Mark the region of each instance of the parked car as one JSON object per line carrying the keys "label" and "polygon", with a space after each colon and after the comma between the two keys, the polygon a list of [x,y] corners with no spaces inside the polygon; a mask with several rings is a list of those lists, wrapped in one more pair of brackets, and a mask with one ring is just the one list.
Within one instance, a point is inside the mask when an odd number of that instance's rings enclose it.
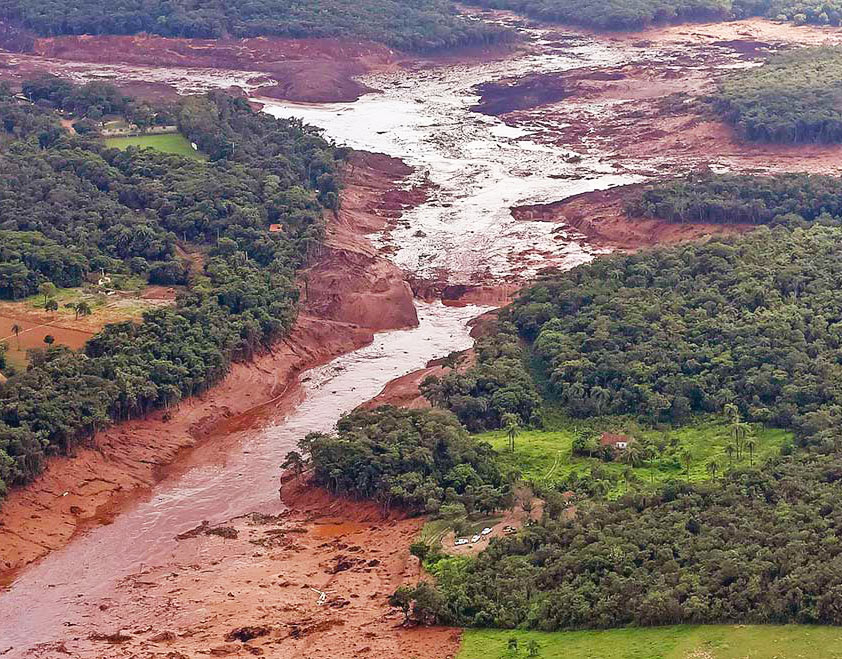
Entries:
{"label": "parked car", "polygon": [[475,543],[479,541],[481,537],[478,533],[471,538],[471,543]]}
{"label": "parked car", "polygon": [[485,536],[491,533],[492,532],[492,528],[488,527],[482,529],[481,534],[483,536]]}
{"label": "parked car", "polygon": [[459,546],[464,545],[469,543],[469,540],[466,538],[459,538],[455,539],[454,544],[455,546]]}

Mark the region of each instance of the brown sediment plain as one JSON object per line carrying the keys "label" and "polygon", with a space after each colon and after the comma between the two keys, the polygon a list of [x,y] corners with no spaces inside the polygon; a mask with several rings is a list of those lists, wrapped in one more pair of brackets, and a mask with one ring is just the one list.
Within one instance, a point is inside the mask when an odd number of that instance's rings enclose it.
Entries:
{"label": "brown sediment plain", "polygon": [[[842,175],[842,145],[778,145],[747,142],[711,111],[704,98],[716,91],[716,80],[731,69],[755,65],[768,53],[809,45],[842,44],[842,29],[778,24],[758,18],[732,22],[659,27],[636,33],[590,34],[591,39],[625,49],[628,61],[617,67],[589,67],[557,73],[525,75],[480,86],[476,111],[499,116],[506,124],[531,128],[529,139],[561,147],[585,156],[597,156],[621,171],[655,181],[698,168],[711,167],[718,171],[753,172],[803,172]],[[583,194],[553,203],[512,208],[515,218],[552,221],[575,228],[599,246],[627,249],[746,231],[749,227],[737,225],[676,224],[626,216],[625,201],[637,191],[636,185]],[[552,29],[545,38],[550,42],[574,38],[570,32]]]}
{"label": "brown sediment plain", "polygon": [[[175,38],[144,34],[131,36],[109,35],[88,35],[42,38],[0,21],[0,79],[16,83],[43,72],[65,73],[71,69],[78,74],[96,72],[96,65],[107,68],[98,77],[114,77],[113,82],[135,97],[155,100],[177,96],[178,71],[219,72],[254,73],[249,85],[260,89],[255,93],[264,97],[307,103],[350,102],[373,90],[356,79],[364,74],[385,71],[401,66],[430,66],[434,63],[460,62],[505,57],[514,44],[460,49],[442,54],[423,56],[409,55],[375,42],[346,38],[303,38],[260,37],[237,39],[205,39]],[[142,70],[132,70],[131,66],[173,70],[169,81],[158,78],[146,79]],[[229,89],[236,92],[237,83],[231,80]],[[217,75],[218,81],[210,86],[219,86],[221,78]]]}
{"label": "brown sediment plain", "polygon": [[[78,448],[73,456],[50,458],[46,472],[30,485],[12,490],[0,509],[0,581],[8,582],[20,568],[68,542],[79,531],[112,518],[128,501],[144,495],[186,448],[270,417],[280,417],[299,401],[298,377],[301,372],[373,341],[373,330],[398,329],[418,324],[411,290],[400,270],[374,253],[362,234],[401,211],[391,192],[410,171],[398,161],[385,157],[353,154],[348,168],[342,210],[328,222],[333,227],[325,249],[307,274],[309,300],[290,335],[253,361],[234,365],[226,378],[205,394],[186,400],[166,414],[161,410],[143,419],[120,423],[98,434],[92,446]],[[401,192],[405,204],[411,204],[412,192]],[[353,299],[351,307],[335,301]]]}
{"label": "brown sediment plain", "polygon": [[425,520],[385,514],[377,504],[338,499],[316,488],[292,480],[283,485],[281,497],[289,509],[278,515],[249,514],[213,527],[202,525],[180,535],[178,546],[166,562],[128,576],[106,597],[85,602],[87,614],[68,628],[64,640],[39,646],[22,655],[28,657],[72,656],[78,659],[129,657],[184,659],[200,656],[269,657],[280,659],[349,659],[361,657],[453,659],[459,648],[460,630],[448,628],[405,628],[402,613],[388,605],[388,596],[403,582],[415,582],[422,577],[418,561],[407,550]]}

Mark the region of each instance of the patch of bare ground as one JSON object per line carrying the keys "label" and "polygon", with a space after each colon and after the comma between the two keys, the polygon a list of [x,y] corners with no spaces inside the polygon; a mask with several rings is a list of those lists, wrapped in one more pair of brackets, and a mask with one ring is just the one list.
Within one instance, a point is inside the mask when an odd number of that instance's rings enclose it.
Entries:
{"label": "patch of bare ground", "polygon": [[564,97],[560,102],[541,103],[502,113],[503,120],[510,125],[528,127],[534,131],[529,138],[586,154],[599,156],[620,170],[647,176],[679,173],[701,165],[714,165],[731,170],[798,171],[837,174],[842,172],[842,145],[766,145],[742,141],[732,128],[719,120],[702,101],[715,90],[715,80],[734,67],[753,66],[764,53],[812,44],[842,43],[842,30],[773,23],[759,18],[725,23],[684,25],[649,29],[641,33],[593,34],[592,38],[624,47],[628,61],[622,66],[586,68],[504,81],[485,91],[478,107],[506,109],[508,103],[518,104],[525,91],[539,87],[539,78],[545,78],[545,85]]}
{"label": "patch of bare ground", "polygon": [[[459,630],[444,628],[405,628],[401,612],[388,606],[387,596],[402,583],[420,579],[420,564],[407,550],[423,524],[424,519],[387,515],[376,504],[344,501],[294,479],[282,486],[282,498],[289,510],[278,515],[245,515],[213,528],[197,523],[194,531],[182,534],[176,550],[161,565],[151,566],[127,578],[107,597],[86,602],[88,611],[82,619],[72,621],[72,631],[63,642],[69,654],[80,659],[107,657],[143,657],[250,656],[347,659],[362,657],[455,657],[459,643]],[[22,656],[49,657],[50,650],[35,648]]]}

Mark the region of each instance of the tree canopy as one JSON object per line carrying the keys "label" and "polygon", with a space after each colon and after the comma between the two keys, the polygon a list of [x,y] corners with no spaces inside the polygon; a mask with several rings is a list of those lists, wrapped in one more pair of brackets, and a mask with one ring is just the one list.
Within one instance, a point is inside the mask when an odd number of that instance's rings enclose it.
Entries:
{"label": "tree canopy", "polygon": [[508,9],[523,13],[536,19],[606,30],[639,30],[655,24],[736,19],[752,16],[761,16],[778,20],[791,21],[799,24],[842,25],[842,4],[836,0],[612,0],[605,2],[594,0],[473,0],[473,4],[498,9]]}
{"label": "tree canopy", "polygon": [[381,42],[400,49],[424,51],[457,46],[481,44],[511,38],[511,31],[458,15],[449,0],[311,0],[304,2],[289,0],[216,0],[198,3],[188,0],[69,0],[0,0],[0,17],[18,22],[44,36],[71,34],[133,34],[144,32],[171,37],[200,37],[204,38],[278,36],[299,38],[314,37],[333,37],[363,39]]}
{"label": "tree canopy", "polygon": [[836,224],[842,213],[842,179],[829,176],[787,173],[764,176],[714,173],[698,173],[648,186],[627,205],[631,215],[661,219],[678,223],[691,222],[768,224],[796,226],[819,220],[825,224]]}
{"label": "tree canopy", "polygon": [[740,132],[748,140],[782,143],[836,143],[842,141],[842,111],[837,101],[842,88],[842,47],[814,47],[796,49],[771,56],[761,67],[730,73],[722,77],[713,99],[716,110]]}
{"label": "tree canopy", "polygon": [[[335,434],[310,434],[298,443],[301,451],[308,456],[315,482],[336,494],[378,500],[387,510],[392,504],[416,512],[439,510],[443,504],[460,503],[470,512],[475,509],[490,512],[502,507],[508,491],[494,458],[494,452],[488,444],[472,439],[452,414],[443,411],[405,410],[384,406],[371,411],[359,411],[343,417],[338,424]],[[293,467],[296,454],[288,456],[288,463]]]}

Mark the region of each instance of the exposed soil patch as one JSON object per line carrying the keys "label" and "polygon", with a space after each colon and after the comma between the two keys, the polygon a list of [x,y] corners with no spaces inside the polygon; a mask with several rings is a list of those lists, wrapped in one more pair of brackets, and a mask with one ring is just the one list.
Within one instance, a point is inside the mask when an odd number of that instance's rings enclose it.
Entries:
{"label": "exposed soil patch", "polygon": [[[423,518],[407,519],[395,514],[384,517],[379,505],[335,499],[322,491],[293,480],[283,486],[282,499],[290,509],[277,515],[247,515],[224,522],[233,532],[227,539],[201,532],[183,539],[171,557],[126,578],[109,597],[90,599],[84,618],[67,621],[73,627],[63,645],[72,656],[82,658],[109,656],[251,656],[349,659],[364,656],[453,658],[458,650],[459,630],[444,628],[407,629],[402,626],[403,613],[388,606],[387,597],[399,584],[420,579],[420,563],[407,551],[423,524]],[[46,647],[23,654],[28,657],[51,657]]]}
{"label": "exposed soil patch", "polygon": [[508,125],[531,128],[530,139],[597,156],[625,171],[648,176],[675,175],[703,164],[735,170],[801,171],[842,174],[842,145],[768,145],[742,142],[731,127],[715,118],[703,101],[715,88],[715,80],[731,68],[750,65],[767,52],[811,44],[842,43],[842,30],[776,24],[758,18],[734,22],[653,28],[642,33],[593,35],[595,39],[624,47],[628,53],[628,63],[621,66],[584,68],[509,81],[503,87],[490,89],[478,107],[517,106],[522,87],[541,87],[541,77],[548,88],[563,90],[564,100],[551,105],[513,110],[501,116]]}
{"label": "exposed soil patch", "polygon": [[674,223],[661,220],[631,217],[627,215],[625,208],[629,199],[638,194],[641,186],[631,185],[577,195],[555,203],[515,207],[511,209],[514,217],[519,220],[536,220],[552,222],[571,227],[585,235],[592,244],[615,249],[632,250],[651,246],[705,239],[714,236],[729,235],[747,232],[756,227],[750,224]]}

